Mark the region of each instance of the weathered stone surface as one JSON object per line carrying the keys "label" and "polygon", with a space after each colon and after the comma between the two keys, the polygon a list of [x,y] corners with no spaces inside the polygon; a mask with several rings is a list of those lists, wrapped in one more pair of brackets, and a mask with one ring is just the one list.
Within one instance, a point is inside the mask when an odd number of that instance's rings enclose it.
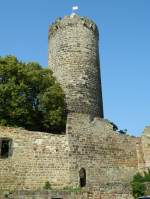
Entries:
{"label": "weathered stone surface", "polygon": [[0,189],[12,190],[19,189],[17,190],[24,189],[36,189],[40,188],[41,189],[44,185],[46,181],[50,181],[53,185],[57,187],[61,186],[61,187],[68,183],[69,177],[68,151],[69,151],[68,142],[65,135],[56,135],[45,133],[36,132],[32,132],[20,129],[6,128],[0,127],[0,138],[7,137],[13,139],[12,148],[12,156],[5,159],[0,159]]}
{"label": "weathered stone surface", "polygon": [[95,118],[95,119],[91,121],[89,115],[81,114],[77,114],[73,113],[68,116],[67,126],[67,130],[69,146],[70,150],[69,160],[71,167],[70,173],[73,187],[78,185],[78,173],[81,168],[85,168],[87,176],[87,186],[96,188],[102,191],[106,191],[108,186],[108,190],[120,190],[128,192],[128,188],[125,188],[127,183],[129,183],[133,176],[138,170],[138,160],[136,144],[140,142],[140,138],[131,137],[127,135],[121,135],[115,131],[113,131],[113,126],[109,123],[99,118]]}
{"label": "weathered stone surface", "polygon": [[143,158],[145,170],[146,168],[150,168],[150,126],[149,126],[145,128],[144,131],[143,135],[142,136],[141,143],[142,141],[141,145],[142,143],[143,153]]}
{"label": "weathered stone surface", "polygon": [[66,94],[66,98],[67,108],[69,112],[78,112],[92,114],[90,115],[103,117],[102,93],[101,92],[100,69],[99,65],[98,30],[94,22],[86,18],[82,18],[76,15],[73,18],[69,16],[65,17],[63,20],[59,20],[55,23],[49,28],[49,49],[48,53],[49,57],[49,67],[54,73],[54,75],[61,84]]}
{"label": "weathered stone surface", "polygon": [[130,188],[129,183],[133,176],[139,169],[139,158],[144,152],[138,155],[139,151],[143,150],[140,138],[133,137],[126,135],[122,135],[115,131],[113,131],[113,126],[109,123],[102,119],[98,118],[91,120],[90,116],[86,114],[73,113],[68,115],[66,135],[55,135],[46,133],[32,132],[20,129],[8,128],[0,127],[0,138],[5,137],[10,138],[14,141],[12,145],[13,149],[12,155],[6,159],[0,159],[0,189],[7,190],[33,190],[42,189],[46,181],[50,182],[52,188],[79,187],[79,172],[82,167],[86,170],[86,189],[103,194],[105,199],[107,194],[121,194],[130,195]]}
{"label": "weathered stone surface", "polygon": [[103,193],[105,194],[95,191],[84,191],[76,193],[77,192],[73,192],[55,191],[20,191],[18,192],[12,193],[6,192],[8,193],[1,193],[0,195],[0,199],[6,199],[4,198],[11,199],[47,199],[133,199],[133,197],[129,194],[119,194]]}

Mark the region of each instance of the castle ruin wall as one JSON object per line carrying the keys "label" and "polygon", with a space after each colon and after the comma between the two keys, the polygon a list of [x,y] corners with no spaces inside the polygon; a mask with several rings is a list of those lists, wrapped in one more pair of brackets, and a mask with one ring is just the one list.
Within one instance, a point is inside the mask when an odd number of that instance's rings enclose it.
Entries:
{"label": "castle ruin wall", "polygon": [[134,174],[138,171],[138,167],[137,144],[140,145],[140,138],[132,137],[128,135],[121,135],[117,132],[113,130],[113,126],[104,120],[99,118],[95,118],[95,119],[91,121],[89,116],[84,114],[78,114],[73,113],[68,116],[67,127],[68,135],[68,139],[70,151],[69,159],[72,170],[70,172],[73,185],[77,185],[79,180],[78,173],[81,168],[85,168],[87,176],[87,186],[97,188],[101,187],[101,191],[106,191],[107,186],[110,192],[112,186],[112,190],[120,190],[125,191],[125,187],[127,186],[127,193],[129,188],[128,186]]}
{"label": "castle ruin wall", "polygon": [[[80,179],[79,172],[82,167],[86,170],[86,185],[84,189],[87,193],[91,191],[91,195],[86,196],[81,194],[81,198],[90,199],[106,199],[110,198],[119,199],[131,198],[130,182],[132,179],[133,175],[141,169],[145,169],[145,161],[149,162],[150,156],[148,152],[149,141],[146,141],[145,135],[141,138],[134,137],[127,135],[122,135],[113,130],[113,126],[106,120],[98,118],[91,119],[88,114],[73,113],[68,115],[66,134],[64,135],[57,135],[45,133],[27,131],[20,128],[12,128],[0,127],[0,138],[11,138],[13,142],[12,147],[12,153],[10,157],[4,159],[0,158],[0,190],[42,190],[45,183],[48,180],[53,189],[62,189],[65,187],[75,188],[80,186]],[[147,145],[142,145],[143,142],[148,144]],[[67,199],[68,195],[62,199]]]}
{"label": "castle ruin wall", "polygon": [[0,158],[0,189],[13,190],[27,190],[29,189],[31,190],[44,189],[42,188],[48,180],[53,187],[62,187],[68,185],[69,177],[68,150],[69,152],[68,143],[65,135],[57,135],[45,133],[35,132],[23,130],[19,128],[10,128],[0,127],[0,139],[5,138],[12,138],[12,154],[7,158]]}

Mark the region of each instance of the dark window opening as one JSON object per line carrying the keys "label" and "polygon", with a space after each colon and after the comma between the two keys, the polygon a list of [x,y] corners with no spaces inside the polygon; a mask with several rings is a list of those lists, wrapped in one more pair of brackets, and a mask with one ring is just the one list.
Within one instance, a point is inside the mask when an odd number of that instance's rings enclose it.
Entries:
{"label": "dark window opening", "polygon": [[54,199],[64,199],[62,198],[51,198]]}
{"label": "dark window opening", "polygon": [[3,158],[8,158],[10,156],[11,152],[11,150],[12,140],[8,138],[1,138],[0,141],[0,157]]}
{"label": "dark window opening", "polygon": [[83,168],[81,168],[79,172],[80,182],[80,187],[85,187],[86,185],[86,170]]}
{"label": "dark window opening", "polygon": [[138,199],[150,199],[150,196],[141,196],[143,197],[139,197]]}

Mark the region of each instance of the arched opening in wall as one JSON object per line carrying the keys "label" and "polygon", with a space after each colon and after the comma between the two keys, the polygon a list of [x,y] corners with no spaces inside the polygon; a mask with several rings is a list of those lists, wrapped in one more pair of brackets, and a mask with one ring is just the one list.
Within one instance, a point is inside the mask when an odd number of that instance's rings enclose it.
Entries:
{"label": "arched opening in wall", "polygon": [[81,168],[79,172],[80,188],[81,187],[85,187],[86,185],[86,170],[83,168]]}

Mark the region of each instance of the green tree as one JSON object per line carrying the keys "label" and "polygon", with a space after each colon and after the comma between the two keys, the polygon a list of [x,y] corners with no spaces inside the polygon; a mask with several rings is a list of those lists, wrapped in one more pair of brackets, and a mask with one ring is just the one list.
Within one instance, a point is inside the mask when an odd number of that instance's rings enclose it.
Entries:
{"label": "green tree", "polygon": [[0,125],[10,126],[23,127],[29,130],[39,131],[54,132],[59,133],[64,131],[66,122],[66,116],[64,95],[63,91],[60,86],[52,75],[52,71],[48,69],[44,69],[37,63],[25,63],[18,61],[16,57],[12,56],[8,56],[4,57],[0,57]]}

